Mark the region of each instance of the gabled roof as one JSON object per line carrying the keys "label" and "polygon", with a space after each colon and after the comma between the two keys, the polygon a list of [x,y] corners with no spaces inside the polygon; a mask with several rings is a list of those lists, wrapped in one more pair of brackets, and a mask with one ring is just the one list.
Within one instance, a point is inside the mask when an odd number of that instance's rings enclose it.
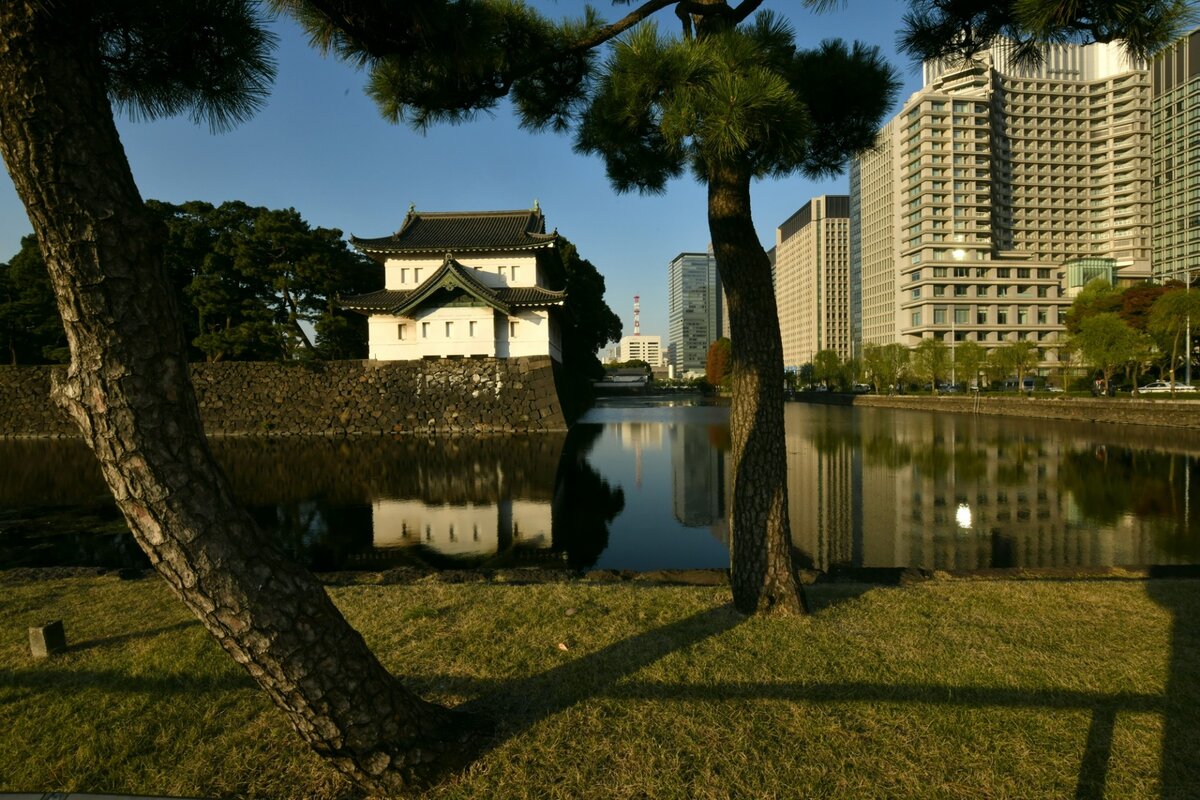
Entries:
{"label": "gabled roof", "polygon": [[545,234],[545,220],[540,208],[535,205],[532,210],[471,212],[420,212],[410,209],[399,230],[390,236],[377,238],[360,238],[351,236],[351,244],[365,253],[431,253],[498,250],[505,251],[535,249],[552,246],[557,239],[557,232]]}
{"label": "gabled roof", "polygon": [[406,316],[425,303],[439,290],[461,290],[483,303],[506,315],[511,315],[515,308],[541,307],[562,305],[566,297],[565,291],[555,291],[539,287],[489,287],[478,281],[466,267],[447,254],[441,267],[417,288],[412,290],[383,290],[339,300],[343,308],[367,313],[382,312],[397,316]]}

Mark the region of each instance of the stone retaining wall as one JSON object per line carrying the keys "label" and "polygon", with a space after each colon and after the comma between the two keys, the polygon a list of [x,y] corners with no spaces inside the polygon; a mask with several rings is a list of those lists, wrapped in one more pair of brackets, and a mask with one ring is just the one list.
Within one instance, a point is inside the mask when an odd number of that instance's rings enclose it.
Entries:
{"label": "stone retaining wall", "polygon": [[1160,399],[1088,398],[1071,397],[1053,398],[1032,398],[1013,396],[975,396],[968,394],[942,395],[855,395],[832,393],[804,393],[797,396],[800,401],[834,405],[847,405],[966,414],[976,413],[987,415],[1157,426],[1200,429],[1200,401]]}
{"label": "stone retaining wall", "polygon": [[[483,358],[425,360],[410,362],[351,361],[314,363],[310,365],[257,362],[234,362],[192,365],[192,376],[206,429],[211,434],[238,435],[278,435],[416,433],[435,434],[565,431],[567,426],[556,388],[553,363],[548,356],[506,359]],[[0,437],[75,436],[74,427],[49,400],[50,378],[56,367],[0,367]]]}

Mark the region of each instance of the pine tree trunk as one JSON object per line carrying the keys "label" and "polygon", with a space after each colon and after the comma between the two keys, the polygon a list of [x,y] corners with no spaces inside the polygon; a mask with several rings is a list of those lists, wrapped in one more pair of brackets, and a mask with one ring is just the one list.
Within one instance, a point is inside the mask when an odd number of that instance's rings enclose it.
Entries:
{"label": "pine tree trunk", "polygon": [[310,573],[284,556],[237,505],[206,444],[188,374],[183,329],[161,262],[165,230],[141,202],[116,131],[96,51],[95,37],[83,17],[89,4],[46,4],[31,0],[0,2],[0,150],[35,229],[62,316],[72,357],[65,378],[54,387],[55,400],[71,415],[98,459],[105,479],[138,542],[160,574],[223,647],[266,690],[304,740],[364,788],[390,790],[458,758],[457,716],[406,691],[381,665]]}
{"label": "pine tree trunk", "polygon": [[750,170],[730,165],[711,166],[708,177],[708,215],[714,253],[727,297],[731,331],[733,395],[731,413],[733,496],[730,512],[731,544],[731,580],[735,606],[744,613],[772,612],[803,613],[805,609],[793,562],[787,506],[787,471],[783,405],[783,368],[781,339],[769,261],[753,227],[750,203]]}

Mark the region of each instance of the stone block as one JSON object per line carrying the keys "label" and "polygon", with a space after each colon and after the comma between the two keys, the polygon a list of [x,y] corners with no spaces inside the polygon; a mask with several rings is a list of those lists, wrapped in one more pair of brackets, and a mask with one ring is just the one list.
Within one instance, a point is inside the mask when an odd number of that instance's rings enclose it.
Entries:
{"label": "stone block", "polygon": [[45,658],[65,650],[66,646],[65,632],[62,620],[55,620],[40,626],[28,628],[31,652],[34,658]]}

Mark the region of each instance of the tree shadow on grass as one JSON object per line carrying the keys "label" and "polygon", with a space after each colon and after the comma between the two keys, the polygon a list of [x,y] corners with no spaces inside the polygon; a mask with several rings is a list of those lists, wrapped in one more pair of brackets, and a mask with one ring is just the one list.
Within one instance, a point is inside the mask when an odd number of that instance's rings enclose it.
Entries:
{"label": "tree shadow on grass", "polygon": [[133,677],[127,669],[76,669],[49,665],[11,670],[0,669],[0,690],[29,689],[32,693],[51,692],[57,695],[85,689],[115,694],[144,694],[156,697],[185,697],[189,703],[206,695],[246,690],[257,691],[257,686],[248,674],[233,672],[217,675],[196,675],[184,673],[153,677],[144,675]]}
{"label": "tree shadow on grass", "polygon": [[71,653],[83,652],[97,648],[110,647],[123,644],[140,639],[151,638],[158,635],[194,627],[199,628],[202,624],[194,618],[156,628],[130,631],[125,633],[71,643],[66,647],[66,652]]}
{"label": "tree shadow on grass", "polygon": [[1200,582],[1193,580],[1151,580],[1147,582],[1149,596],[1173,614],[1164,714],[1163,755],[1160,775],[1163,800],[1177,800],[1200,797]]}
{"label": "tree shadow on grass", "polygon": [[542,720],[588,699],[606,694],[622,679],[671,654],[729,630],[746,619],[729,605],[700,612],[664,626],[621,640],[599,650],[533,676],[505,682],[446,679],[445,683],[469,690],[476,698],[458,706],[455,710],[497,721],[498,726],[490,746],[495,746],[528,730]]}
{"label": "tree shadow on grass", "polygon": [[[1149,595],[1175,613],[1166,695],[1142,693],[1035,690],[929,684],[901,685],[858,683],[785,682],[694,685],[631,682],[625,679],[661,658],[732,629],[745,618],[729,606],[712,609],[617,642],[601,650],[535,676],[508,682],[444,676],[434,678],[441,688],[477,698],[459,706],[458,710],[503,721],[487,750],[523,733],[544,719],[591,698],[609,697],[637,701],[711,701],[762,700],[788,702],[952,705],[967,708],[1017,708],[1086,712],[1091,716],[1074,795],[1077,800],[1105,798],[1117,716],[1121,713],[1160,714],[1165,718],[1162,757],[1162,797],[1170,800],[1200,797],[1200,591],[1196,581],[1169,582],[1149,580]],[[810,607],[816,612],[857,596],[870,587],[864,583],[820,588],[810,596]]]}

